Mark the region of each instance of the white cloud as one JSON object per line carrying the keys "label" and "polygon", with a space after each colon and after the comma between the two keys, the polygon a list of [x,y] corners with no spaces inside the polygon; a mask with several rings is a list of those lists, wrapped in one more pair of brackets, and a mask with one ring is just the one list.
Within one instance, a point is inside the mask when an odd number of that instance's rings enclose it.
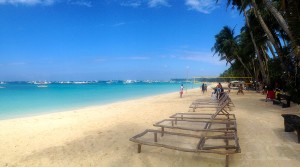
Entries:
{"label": "white cloud", "polygon": [[148,60],[149,58],[150,57],[138,56],[134,56],[132,57],[128,57],[128,59],[133,60]]}
{"label": "white cloud", "polygon": [[68,3],[72,5],[75,5],[87,7],[92,7],[92,5],[91,1],[79,0],[74,0],[76,1],[72,0],[69,0]]}
{"label": "white cloud", "polygon": [[169,5],[168,0],[149,0],[148,2],[148,6],[154,8],[152,7],[166,6],[170,6],[170,3]]}
{"label": "white cloud", "polygon": [[97,63],[99,62],[103,62],[107,60],[104,58],[98,58],[93,61]]}
{"label": "white cloud", "polygon": [[168,1],[170,0],[128,0],[123,2],[122,1],[121,6],[132,7],[136,8],[142,6],[142,5],[146,5],[150,8],[158,7],[163,6],[169,7],[171,6]]}
{"label": "white cloud", "polygon": [[113,23],[112,27],[117,27],[122,26],[126,24],[125,22],[119,22],[114,24]]}
{"label": "white cloud", "polygon": [[37,4],[44,5],[49,5],[53,4],[56,0],[0,0],[0,6],[1,4],[3,5],[7,4],[18,5],[20,4],[25,5],[39,5]]}
{"label": "white cloud", "polygon": [[193,61],[196,61],[208,64],[217,65],[223,65],[227,63],[224,61],[220,61],[220,60],[218,56],[213,56],[213,53],[211,52],[192,51],[191,51],[182,51],[182,52],[177,54],[181,56],[173,56],[170,58],[177,59]]}
{"label": "white cloud", "polygon": [[7,64],[9,66],[20,66],[28,64],[24,62],[12,62]]}
{"label": "white cloud", "polygon": [[137,7],[141,6],[142,4],[140,0],[134,0],[130,1],[121,3],[121,6],[132,7],[136,8]]}
{"label": "white cloud", "polygon": [[202,13],[207,14],[211,13],[214,10],[219,7],[217,3],[216,4],[216,0],[185,0],[185,4],[192,10],[195,10]]}
{"label": "white cloud", "polygon": [[144,56],[130,56],[128,57],[120,57],[114,58],[117,60],[147,60],[151,58]]}

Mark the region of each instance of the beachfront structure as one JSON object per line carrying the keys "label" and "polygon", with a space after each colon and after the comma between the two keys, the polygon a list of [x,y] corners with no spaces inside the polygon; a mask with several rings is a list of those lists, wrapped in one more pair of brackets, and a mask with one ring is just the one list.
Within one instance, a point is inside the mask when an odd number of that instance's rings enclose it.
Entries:
{"label": "beachfront structure", "polygon": [[199,84],[203,82],[230,82],[234,80],[244,81],[244,82],[248,83],[253,81],[252,78],[253,77],[210,77],[196,76],[194,77],[193,78],[193,83],[195,84]]}

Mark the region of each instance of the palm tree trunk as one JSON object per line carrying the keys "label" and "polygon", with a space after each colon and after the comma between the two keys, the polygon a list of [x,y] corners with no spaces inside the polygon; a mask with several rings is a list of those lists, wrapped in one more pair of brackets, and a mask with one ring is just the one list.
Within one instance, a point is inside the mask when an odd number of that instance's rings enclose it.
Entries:
{"label": "palm tree trunk", "polygon": [[240,56],[236,55],[237,58],[244,67],[246,70],[249,76],[253,76],[252,75],[248,67],[245,65]]}
{"label": "palm tree trunk", "polygon": [[275,8],[269,0],[263,0],[263,4],[264,3],[266,8],[270,11],[277,21],[278,23],[281,27],[286,33],[292,42],[293,41],[294,41],[292,34],[290,31],[288,26],[285,20],[278,10]]}
{"label": "palm tree trunk", "polygon": [[245,16],[247,26],[249,29],[250,34],[253,45],[254,45],[255,51],[257,55],[259,61],[261,73],[264,80],[264,82],[268,84],[269,83],[269,79],[267,78],[269,78],[266,73],[263,62],[262,61],[260,53],[255,41],[252,31],[250,27],[250,25],[245,9],[243,10],[244,14],[244,18]]}
{"label": "palm tree trunk", "polygon": [[268,66],[269,68],[268,63],[268,59],[269,57],[262,46],[261,45],[261,49],[264,56],[265,61],[264,68],[265,66],[265,70],[267,74],[266,76],[268,77],[267,80],[269,80],[269,71]]}
{"label": "palm tree trunk", "polygon": [[284,63],[282,59],[283,58],[283,54],[281,49],[278,43],[276,42],[274,37],[270,31],[268,27],[264,21],[259,10],[258,9],[257,5],[255,1],[256,0],[251,0],[252,5],[254,10],[254,12],[256,16],[268,38],[274,47],[281,61],[281,65],[284,70],[285,68],[285,67]]}

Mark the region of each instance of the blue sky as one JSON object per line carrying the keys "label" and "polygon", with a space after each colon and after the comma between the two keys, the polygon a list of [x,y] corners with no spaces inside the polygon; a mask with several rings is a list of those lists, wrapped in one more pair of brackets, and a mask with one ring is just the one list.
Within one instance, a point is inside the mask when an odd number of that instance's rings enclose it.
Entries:
{"label": "blue sky", "polygon": [[134,79],[143,80],[148,79],[167,80],[173,78],[184,78],[194,76],[217,76],[229,67],[224,62],[220,62],[217,55],[213,56],[211,49],[215,41],[214,36],[226,25],[234,28],[237,35],[243,23],[243,18],[234,10],[226,9],[224,0],[220,0],[217,5],[214,0],[0,0],[0,80],[6,81],[19,80],[99,80],[122,79]]}

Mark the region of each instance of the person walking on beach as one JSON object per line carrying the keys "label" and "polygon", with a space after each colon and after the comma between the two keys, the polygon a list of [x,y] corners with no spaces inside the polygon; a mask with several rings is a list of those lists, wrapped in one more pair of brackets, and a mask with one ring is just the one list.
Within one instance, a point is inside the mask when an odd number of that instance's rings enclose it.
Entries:
{"label": "person walking on beach", "polygon": [[204,95],[205,89],[205,84],[203,83],[201,87],[202,88],[202,92]]}
{"label": "person walking on beach", "polygon": [[223,89],[221,83],[218,83],[218,85],[216,87],[217,98],[219,99],[220,98],[221,90]]}
{"label": "person walking on beach", "polygon": [[231,89],[231,82],[229,82],[228,87],[228,93],[230,93]]}
{"label": "person walking on beach", "polygon": [[244,95],[243,89],[243,85],[241,84],[240,84],[237,94],[237,96],[240,92],[241,93]]}
{"label": "person walking on beach", "polygon": [[180,89],[180,98],[182,98],[184,88],[183,84],[181,84]]}

